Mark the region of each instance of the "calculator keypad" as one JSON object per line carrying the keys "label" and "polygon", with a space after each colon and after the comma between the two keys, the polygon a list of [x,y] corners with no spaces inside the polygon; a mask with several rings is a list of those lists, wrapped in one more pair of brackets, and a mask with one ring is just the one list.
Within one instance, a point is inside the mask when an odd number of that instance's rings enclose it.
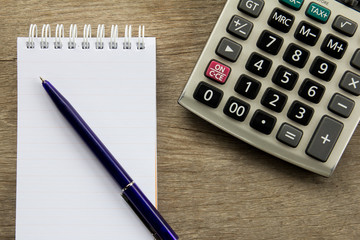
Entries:
{"label": "calculator keypad", "polygon": [[[325,5],[308,0],[228,0],[225,10],[222,14],[209,41],[179,102],[182,105],[235,136],[271,154],[325,176],[330,176],[350,138],[349,132],[353,131],[360,119],[359,113],[360,79],[360,48],[354,49],[360,38],[356,23],[346,7],[335,1]],[[192,97],[198,104],[188,98],[187,89],[191,89]]]}

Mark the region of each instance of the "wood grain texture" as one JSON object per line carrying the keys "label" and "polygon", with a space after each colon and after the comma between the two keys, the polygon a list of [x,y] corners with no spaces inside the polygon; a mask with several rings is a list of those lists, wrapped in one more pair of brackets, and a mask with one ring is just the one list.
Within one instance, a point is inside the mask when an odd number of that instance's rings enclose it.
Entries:
{"label": "wood grain texture", "polygon": [[272,157],[228,135],[195,116],[177,104],[177,100],[208,37],[223,7],[225,0],[156,0],[135,0],[131,1],[119,0],[89,1],[82,0],[72,1],[0,0],[0,88],[0,239],[14,239],[15,231],[16,169],[16,143],[17,97],[16,36],[27,36],[29,24],[34,23],[39,25],[63,23],[66,30],[72,22],[78,24],[80,37],[83,24],[88,23],[95,27],[100,23],[107,25],[107,37],[111,24],[118,24],[121,29],[127,24],[145,24],[147,28],[147,36],[157,36],[157,109],[158,143],[158,195],[159,209],[182,239],[360,239],[360,149],[360,128],[356,131],[333,176],[327,179],[308,172]]}

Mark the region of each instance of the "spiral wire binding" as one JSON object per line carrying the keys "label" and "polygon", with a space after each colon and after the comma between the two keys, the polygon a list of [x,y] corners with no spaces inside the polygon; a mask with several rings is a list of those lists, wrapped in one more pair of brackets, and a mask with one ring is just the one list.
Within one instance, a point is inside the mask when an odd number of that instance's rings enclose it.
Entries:
{"label": "spiral wire binding", "polygon": [[29,30],[29,39],[27,43],[26,41],[26,47],[29,48],[34,48],[35,46],[34,38],[37,38],[38,37],[37,32],[37,25],[35,24],[31,24]]}
{"label": "spiral wire binding", "polygon": [[44,49],[48,49],[49,45],[48,39],[46,38],[51,38],[51,32],[50,25],[48,24],[44,24],[42,30],[40,45],[40,48]]}
{"label": "spiral wire binding", "polygon": [[118,26],[116,25],[112,25],[111,30],[111,35],[109,44],[109,48],[112,49],[117,49],[118,45],[117,41],[118,37]]}
{"label": "spiral wire binding", "polygon": [[[63,46],[63,40],[65,37],[64,24],[57,24],[56,26],[54,42],[54,49],[61,49]],[[42,28],[40,43],[40,49],[49,49],[49,40],[51,37],[51,29],[49,24],[44,24]],[[29,37],[26,43],[26,47],[30,49],[35,48],[35,41],[38,37],[37,24],[31,24],[29,30]],[[97,30],[97,35],[95,43],[95,49],[104,49],[105,28],[104,24],[99,24]],[[111,34],[109,42],[109,49],[117,49],[119,40],[118,31],[118,25],[111,25]],[[85,24],[83,32],[83,40],[81,44],[82,49],[90,49],[91,28],[91,24]],[[68,49],[76,49],[77,29],[77,24],[70,24],[69,34]],[[123,45],[123,49],[131,49],[132,45],[132,25],[126,25]],[[139,29],[138,38],[136,44],[137,50],[145,49],[145,26],[140,24]]]}
{"label": "spiral wire binding", "polygon": [[145,49],[145,26],[143,25],[141,26],[140,24],[139,29],[138,40],[137,45],[137,49]]}
{"label": "spiral wire binding", "polygon": [[83,40],[82,45],[82,49],[89,49],[90,47],[89,37],[90,39],[91,37],[91,26],[90,24],[86,24],[84,25]]}
{"label": "spiral wire binding", "polygon": [[71,24],[70,27],[69,33],[69,37],[68,48],[71,49],[75,49],[76,47],[76,41],[75,41],[77,37],[77,25],[75,24]]}
{"label": "spiral wire binding", "polygon": [[55,37],[54,48],[57,49],[61,49],[62,47],[62,40],[65,36],[64,32],[64,28],[63,24],[57,24],[56,27],[55,33]]}
{"label": "spiral wire binding", "polygon": [[123,45],[123,49],[131,49],[131,41],[132,35],[131,37],[132,31],[132,26],[130,25],[126,25],[125,30],[124,41]]}
{"label": "spiral wire binding", "polygon": [[103,38],[105,38],[105,28],[104,24],[99,24],[97,30],[97,36],[95,44],[95,48],[98,49],[103,49],[104,47]]}

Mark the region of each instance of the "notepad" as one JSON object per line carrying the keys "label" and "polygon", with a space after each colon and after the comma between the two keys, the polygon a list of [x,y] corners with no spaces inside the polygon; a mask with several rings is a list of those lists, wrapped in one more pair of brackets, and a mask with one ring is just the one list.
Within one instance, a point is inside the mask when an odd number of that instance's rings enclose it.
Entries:
{"label": "notepad", "polygon": [[[16,234],[16,240],[75,240],[153,239],[147,229],[121,196],[121,190],[116,183],[58,110],[42,87],[40,76],[52,82],[56,87],[69,101],[122,165],[154,205],[156,200],[156,40],[152,37],[144,38],[144,48],[140,50],[137,38],[89,38],[63,38],[37,37],[33,35],[31,39],[19,37],[17,41],[18,57],[18,108]],[[124,42],[130,43],[130,49],[124,49]],[[117,43],[117,48],[111,48],[113,43]]]}

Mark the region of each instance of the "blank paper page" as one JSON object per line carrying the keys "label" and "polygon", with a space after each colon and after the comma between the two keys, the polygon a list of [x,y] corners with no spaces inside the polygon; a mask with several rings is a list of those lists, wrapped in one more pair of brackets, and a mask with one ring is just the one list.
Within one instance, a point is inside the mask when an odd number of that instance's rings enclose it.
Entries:
{"label": "blank paper page", "polygon": [[121,196],[121,190],[99,161],[58,110],[41,85],[40,76],[49,81],[64,95],[143,191],[154,205],[156,198],[156,51],[155,38],[145,38],[146,49],[138,50],[134,39],[130,50],[108,48],[109,39],[104,40],[105,49],[95,49],[95,39],[90,39],[90,49],[81,49],[81,39],[76,40],[77,48],[68,50],[65,39],[63,49],[53,49],[54,38],[49,38],[49,49],[39,49],[40,41],[35,38],[35,49],[26,48],[27,38],[18,38],[18,119],[17,152],[17,195],[16,218],[16,240],[76,240],[153,239],[150,233]]}

